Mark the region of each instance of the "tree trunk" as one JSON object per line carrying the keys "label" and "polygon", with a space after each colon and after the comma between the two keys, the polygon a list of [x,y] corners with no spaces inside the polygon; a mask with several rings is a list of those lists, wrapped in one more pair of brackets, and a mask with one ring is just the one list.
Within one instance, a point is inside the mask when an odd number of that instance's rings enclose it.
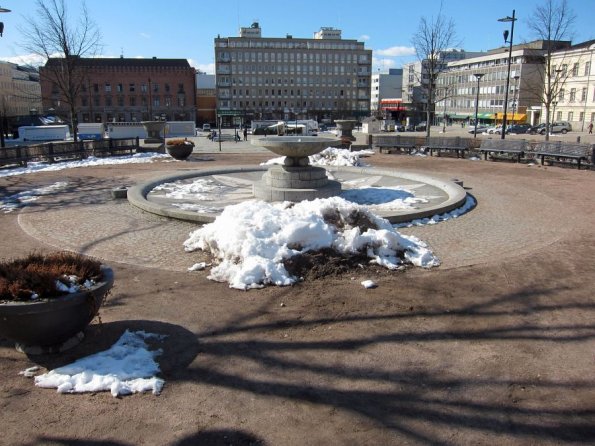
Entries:
{"label": "tree trunk", "polygon": [[546,122],[545,120],[546,126],[545,137],[545,141],[549,141],[550,127],[550,103],[546,102],[545,107],[546,105]]}
{"label": "tree trunk", "polygon": [[73,104],[70,108],[71,122],[71,127],[72,131],[71,133],[73,137],[73,141],[76,142],[78,141],[78,131],[76,110]]}

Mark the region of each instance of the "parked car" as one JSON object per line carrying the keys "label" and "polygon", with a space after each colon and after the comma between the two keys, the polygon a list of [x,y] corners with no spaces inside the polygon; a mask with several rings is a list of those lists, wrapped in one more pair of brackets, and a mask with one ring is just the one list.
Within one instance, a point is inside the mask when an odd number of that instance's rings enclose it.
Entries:
{"label": "parked car", "polygon": [[[550,124],[550,133],[559,133],[566,134],[567,132],[572,130],[571,124],[566,121],[556,121],[551,123]],[[545,122],[537,126],[533,127],[529,130],[529,133],[534,134],[538,133],[542,135],[546,133],[546,127]]]}
{"label": "parked car", "polygon": [[544,134],[545,132],[545,123],[530,127],[526,132],[526,133],[533,134]]}
{"label": "parked car", "polygon": [[426,121],[423,121],[415,125],[415,131],[426,131],[427,127],[427,125]]}
{"label": "parked car", "polygon": [[511,133],[512,134],[525,134],[531,127],[531,125],[527,124],[512,124],[514,125],[507,126],[506,131],[507,134]]}
{"label": "parked car", "polygon": [[486,131],[486,133],[491,134],[500,134],[501,132],[502,125],[498,125],[489,127],[488,128]]}
{"label": "parked car", "polygon": [[[477,130],[477,134],[480,134],[485,132],[486,130],[487,132],[488,127],[484,125],[479,125],[478,123]],[[472,134],[475,132],[475,128],[474,126],[470,126],[470,128],[468,131],[468,133]]]}

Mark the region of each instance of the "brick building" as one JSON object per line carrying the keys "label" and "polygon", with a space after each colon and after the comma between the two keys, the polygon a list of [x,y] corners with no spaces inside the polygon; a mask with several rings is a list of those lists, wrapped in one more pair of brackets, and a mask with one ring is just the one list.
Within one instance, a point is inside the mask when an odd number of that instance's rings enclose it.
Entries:
{"label": "brick building", "polygon": [[[165,119],[169,121],[196,121],[196,96],[195,69],[191,67],[186,59],[140,59],[119,57],[121,58],[76,58],[77,76],[81,79],[76,100],[77,122],[130,122],[159,119]],[[64,59],[50,58],[40,70],[40,77],[43,106],[45,110],[53,108],[60,117],[70,120],[70,107],[61,93],[54,70],[61,69]]]}

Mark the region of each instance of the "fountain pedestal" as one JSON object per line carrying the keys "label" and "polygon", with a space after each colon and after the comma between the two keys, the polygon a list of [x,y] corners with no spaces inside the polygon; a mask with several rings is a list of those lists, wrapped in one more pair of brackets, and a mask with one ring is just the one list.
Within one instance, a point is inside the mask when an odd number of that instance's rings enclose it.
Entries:
{"label": "fountain pedestal", "polygon": [[296,202],[304,200],[312,200],[318,198],[326,198],[340,194],[341,188],[340,182],[328,179],[325,168],[310,166],[308,156],[318,153],[328,147],[334,147],[341,144],[341,140],[308,136],[294,137],[278,136],[280,137],[268,137],[257,140],[253,140],[253,144],[260,145],[279,155],[286,156],[284,165],[272,165],[263,176],[262,180],[254,185],[253,189],[254,197],[268,202],[279,201],[289,201]]}
{"label": "fountain pedestal", "polygon": [[161,133],[164,129],[167,123],[166,121],[142,121],[141,123],[147,132],[148,136],[145,140],[145,143],[152,143],[159,144],[164,143],[164,137],[161,136]]}

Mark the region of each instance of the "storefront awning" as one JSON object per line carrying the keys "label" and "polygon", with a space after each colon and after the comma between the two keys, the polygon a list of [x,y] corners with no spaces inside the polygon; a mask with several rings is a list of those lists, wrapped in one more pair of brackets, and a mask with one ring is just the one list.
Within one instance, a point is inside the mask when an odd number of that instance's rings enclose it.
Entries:
{"label": "storefront awning", "polygon": [[448,116],[453,119],[467,119],[470,115],[471,114],[459,113],[457,114],[452,114]]}
{"label": "storefront awning", "polygon": [[[507,121],[519,121],[523,122],[526,121],[526,114],[516,113],[507,113],[506,115]],[[496,113],[495,119],[498,120],[502,120],[504,116],[504,113]]]}
{"label": "storefront awning", "polygon": [[492,113],[478,113],[478,119],[488,119],[493,120],[495,117],[496,116]]}

